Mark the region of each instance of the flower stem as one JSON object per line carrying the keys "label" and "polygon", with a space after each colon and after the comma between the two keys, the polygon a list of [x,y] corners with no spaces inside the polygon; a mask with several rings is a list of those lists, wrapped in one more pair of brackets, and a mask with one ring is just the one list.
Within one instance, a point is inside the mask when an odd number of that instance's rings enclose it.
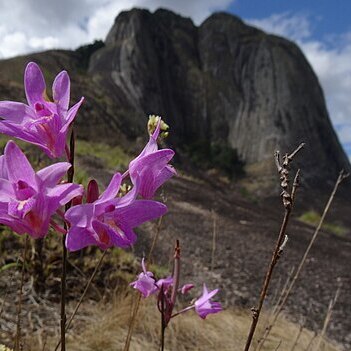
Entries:
{"label": "flower stem", "polygon": [[[87,283],[83,293],[80,298],[75,308],[66,325],[66,332],[68,331],[75,316],[78,311],[81,304],[84,298],[85,297],[90,286],[100,267],[103,260],[107,252],[108,251],[104,251],[97,264],[94,270]],[[56,346],[55,351],[57,351],[61,343],[61,339]]]}
{"label": "flower stem", "polygon": [[61,351],[65,351],[66,350],[65,339],[65,331],[66,319],[65,308],[66,286],[66,277],[67,255],[67,250],[65,244],[65,237],[62,237],[62,266],[61,287],[61,324],[60,322],[61,330]]}
{"label": "flower stem", "polygon": [[26,234],[25,241],[25,246],[23,251],[22,262],[21,278],[20,287],[18,295],[17,316],[17,325],[15,341],[14,351],[19,351],[21,348],[20,342],[21,336],[21,315],[22,303],[23,287],[24,283],[25,267],[26,259],[28,248],[28,237]]}
{"label": "flower stem", "polygon": [[160,295],[161,297],[161,351],[164,351],[165,333],[166,326],[165,315],[165,300],[164,287],[162,284],[161,289]]}
{"label": "flower stem", "polygon": [[[61,288],[61,321],[60,325],[61,329],[61,351],[66,351],[66,340],[65,336],[66,332],[66,313],[65,309],[66,309],[65,303],[66,295],[66,279],[67,257],[67,249],[65,245],[65,241],[66,237],[64,235],[62,238],[62,265]],[[69,150],[66,148],[68,160],[71,164],[71,168],[67,171],[67,179],[68,183],[72,183],[74,175],[74,158],[75,142],[75,138],[73,128],[72,130],[70,139],[70,143]],[[65,205],[65,211],[67,211],[71,206],[71,201]],[[64,229],[67,230],[68,228],[67,224],[68,223],[64,222]]]}
{"label": "flower stem", "polygon": [[174,256],[174,260],[173,279],[173,288],[171,296],[171,304],[172,308],[174,307],[178,290],[179,285],[180,271],[180,251],[179,240],[177,240],[176,243],[175,251]]}
{"label": "flower stem", "polygon": [[[132,336],[134,326],[137,314],[139,309],[141,298],[141,294],[138,294],[138,296],[135,303],[135,308],[133,309],[131,317],[129,323],[127,337],[125,343],[125,345],[123,351],[129,351],[130,344]],[[161,230],[162,218],[164,217],[160,217],[157,224],[156,232],[154,236],[152,244],[147,257],[147,262],[151,262],[153,252]]]}

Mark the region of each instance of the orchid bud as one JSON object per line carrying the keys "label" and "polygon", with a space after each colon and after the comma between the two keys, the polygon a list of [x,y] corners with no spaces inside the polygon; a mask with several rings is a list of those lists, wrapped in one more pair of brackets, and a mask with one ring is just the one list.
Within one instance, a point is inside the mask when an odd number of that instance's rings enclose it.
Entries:
{"label": "orchid bud", "polygon": [[87,193],[86,202],[88,203],[92,203],[98,199],[99,195],[99,190],[97,182],[93,179],[89,181],[87,189]]}

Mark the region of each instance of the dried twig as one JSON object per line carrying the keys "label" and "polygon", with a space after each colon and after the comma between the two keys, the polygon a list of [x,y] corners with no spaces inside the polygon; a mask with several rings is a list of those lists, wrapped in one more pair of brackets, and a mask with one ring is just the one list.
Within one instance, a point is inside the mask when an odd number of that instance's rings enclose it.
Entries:
{"label": "dried twig", "polygon": [[281,302],[275,313],[275,315],[271,323],[266,329],[265,334],[261,342],[263,344],[277,320],[284,307],[297,280],[303,268],[306,261],[308,255],[317,237],[334,198],[337,190],[341,182],[349,176],[349,174],[345,173],[344,170],[341,170],[335,184],[330,196],[324,209],[321,217],[317,227],[301,260],[297,270],[295,273],[293,278],[289,286],[284,295],[284,297]]}
{"label": "dried twig", "polygon": [[289,155],[287,153],[283,158],[283,163],[280,162],[280,155],[278,151],[274,154],[277,169],[279,174],[280,174],[281,186],[283,190],[281,194],[283,205],[285,209],[284,217],[278,237],[269,267],[268,267],[263,285],[261,291],[258,307],[252,308],[252,322],[244,350],[248,351],[252,342],[261,311],[269,286],[274,268],[281,254],[282,245],[286,234],[286,230],[293,205],[293,200],[295,197],[296,190],[298,185],[299,171],[296,174],[291,193],[288,192],[289,184],[289,165],[295,155],[303,148],[304,144],[300,144],[298,148]]}
{"label": "dried twig", "polygon": [[213,227],[212,244],[211,262],[211,270],[213,273],[215,260],[216,241],[217,232],[216,223],[216,215],[214,211],[212,210],[213,223]]}

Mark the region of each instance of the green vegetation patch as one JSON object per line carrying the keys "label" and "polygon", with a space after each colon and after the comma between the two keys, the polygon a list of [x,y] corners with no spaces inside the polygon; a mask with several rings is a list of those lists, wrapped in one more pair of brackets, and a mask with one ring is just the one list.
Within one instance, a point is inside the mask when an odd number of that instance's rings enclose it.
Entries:
{"label": "green vegetation patch", "polygon": [[91,155],[96,157],[103,161],[106,167],[110,169],[116,169],[121,170],[127,167],[132,157],[126,153],[121,147],[117,146],[111,146],[104,143],[90,142],[82,140],[78,140],[76,143],[76,155],[79,157],[83,157],[87,155]]}
{"label": "green vegetation patch", "polygon": [[[310,210],[301,215],[298,219],[299,220],[304,223],[311,224],[309,225],[317,226],[320,221],[321,217],[322,216],[315,211],[314,210]],[[343,236],[347,234],[348,230],[343,226],[339,224],[335,223],[325,222],[325,220],[321,228],[324,230],[339,236]]]}

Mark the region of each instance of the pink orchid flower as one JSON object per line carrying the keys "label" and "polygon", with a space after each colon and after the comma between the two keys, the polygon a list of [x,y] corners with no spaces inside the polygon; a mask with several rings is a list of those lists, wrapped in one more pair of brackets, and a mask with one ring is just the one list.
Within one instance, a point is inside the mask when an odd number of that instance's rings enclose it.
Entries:
{"label": "pink orchid flower", "polygon": [[214,295],[216,295],[219,290],[220,289],[216,289],[210,292],[209,293],[205,284],[203,286],[203,293],[201,297],[195,301],[194,305],[196,313],[202,318],[205,319],[208,314],[213,314],[222,311],[221,303],[209,301]]}
{"label": "pink orchid flower", "polygon": [[[96,245],[103,250],[113,246],[125,248],[131,246],[136,240],[136,235],[132,229],[147,221],[155,219],[165,214],[168,208],[163,204],[152,200],[135,200],[138,193],[138,180],[136,180],[136,184],[131,191],[122,197],[116,197],[120,189],[122,178],[121,173],[116,173],[105,191],[97,199],[98,193],[95,186],[91,187],[91,194],[89,196],[92,202],[75,206],[68,210],[65,215],[66,220],[70,223],[70,228],[67,234],[66,241],[67,248],[71,251],[79,250],[90,245]],[[95,197],[91,195],[95,193]]]}
{"label": "pink orchid flower", "polygon": [[159,119],[157,126],[154,132],[150,137],[149,141],[138,157],[131,161],[129,165],[129,174],[133,185],[138,177],[140,179],[139,192],[142,197],[148,199],[152,198],[159,187],[176,173],[175,169],[167,163],[174,157],[174,151],[170,149],[164,149],[158,150],[157,140],[159,136],[160,130],[161,119]]}
{"label": "pink orchid flower", "polygon": [[9,141],[5,148],[4,155],[0,157],[0,223],[8,226],[18,234],[22,234],[26,233],[35,238],[43,238],[47,233],[49,228],[51,216],[61,207],[75,197],[80,196],[83,192],[82,186],[70,183],[57,184],[71,166],[69,163],[65,162],[56,163],[41,170],[35,173],[27,158],[19,148],[13,141]]}
{"label": "pink orchid flower", "polygon": [[66,71],[63,71],[56,76],[52,87],[53,101],[50,101],[46,93],[46,84],[42,73],[38,65],[34,62],[30,62],[25,69],[24,81],[26,98],[27,98],[28,105],[19,102],[7,101],[0,101],[0,132],[37,145],[51,158],[61,157],[65,149],[67,132],[76,115],[78,110],[84,99],[84,97],[69,110],[70,90],[70,80]]}
{"label": "pink orchid flower", "polygon": [[144,259],[144,258],[142,260],[142,268],[143,272],[141,272],[138,276],[137,280],[129,284],[131,286],[138,290],[142,295],[145,298],[155,293],[158,289],[154,276],[152,272],[146,270]]}

